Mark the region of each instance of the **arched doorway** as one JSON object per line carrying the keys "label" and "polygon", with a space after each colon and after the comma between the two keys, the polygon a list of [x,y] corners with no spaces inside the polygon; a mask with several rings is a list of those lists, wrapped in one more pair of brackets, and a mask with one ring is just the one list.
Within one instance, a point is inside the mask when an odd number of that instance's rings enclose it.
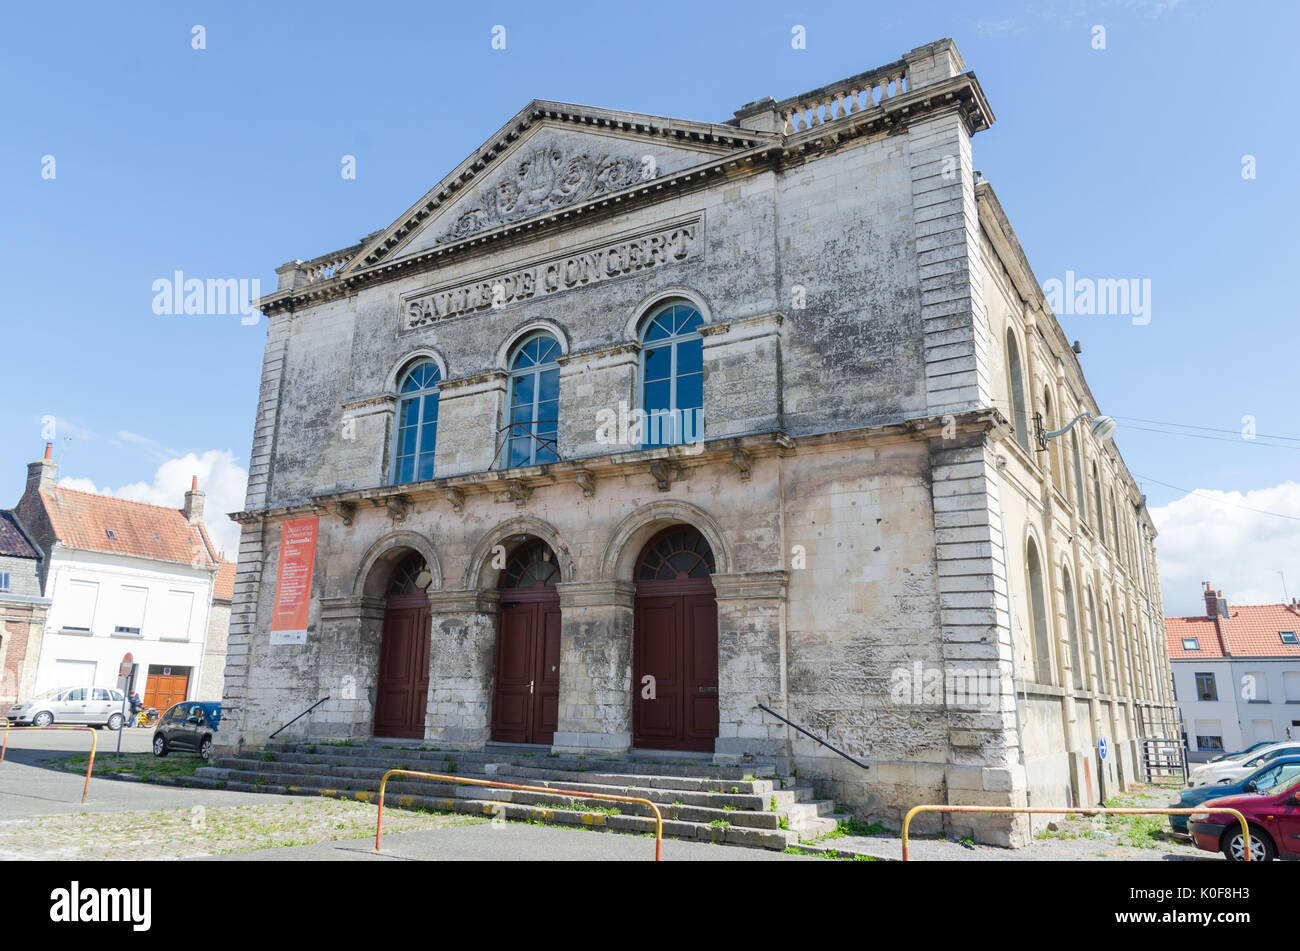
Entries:
{"label": "arched doorway", "polygon": [[429,680],[430,636],[430,602],[420,580],[427,585],[429,574],[424,558],[419,553],[413,553],[400,561],[390,576],[387,591],[374,721],[374,735],[378,737],[419,738],[424,737]]}
{"label": "arched doorway", "polygon": [[530,537],[518,546],[508,559],[499,579],[500,603],[499,607],[494,700],[492,712],[491,738],[498,742],[552,744],[558,720],[561,608],[557,588],[561,575],[552,549],[542,540]]}
{"label": "arched doorway", "polygon": [[[719,727],[717,605],[711,577],[715,567],[713,552],[704,536],[690,525],[676,525],[654,536],[644,547],[636,563],[634,577],[636,585],[633,654],[633,745],[640,748],[713,751]],[[653,691],[645,679],[653,676]]]}

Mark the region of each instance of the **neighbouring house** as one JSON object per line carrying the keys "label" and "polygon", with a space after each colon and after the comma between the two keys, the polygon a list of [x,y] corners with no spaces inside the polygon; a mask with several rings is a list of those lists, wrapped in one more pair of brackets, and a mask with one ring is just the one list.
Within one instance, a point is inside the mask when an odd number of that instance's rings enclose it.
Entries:
{"label": "neighbouring house", "polygon": [[1233,605],[1207,584],[1204,615],[1166,618],[1166,632],[1176,698],[1191,761],[1204,761],[1219,753],[1239,750],[1261,741],[1300,739],[1300,606],[1297,602],[1256,605]]}
{"label": "neighbouring house", "polygon": [[[717,123],[533,99],[395,220],[351,247],[278,267],[278,287],[256,305],[269,318],[234,593],[220,745],[224,755],[256,750],[287,723],[307,739],[419,743],[471,752],[522,744],[559,756],[637,757],[654,750],[788,771],[863,820],[895,824],[916,803],[1080,805],[1140,780],[1142,737],[1176,736],[1150,513],[1114,442],[1085,425],[1049,441],[1039,435],[1102,410],[993,189],[975,170],[971,140],[994,122],[982,88],[951,40],[939,40],[881,66],[785,99],[759,98]],[[1005,845],[1028,842],[1031,822],[1001,814],[945,818],[945,827]],[[851,752],[869,771],[815,744],[777,714]]]}
{"label": "neighbouring house", "polygon": [[49,600],[43,596],[41,583],[43,552],[25,531],[14,512],[0,509],[0,711],[20,698],[30,696],[36,674],[36,661],[39,654]]}
{"label": "neighbouring house", "polygon": [[[148,706],[164,707],[184,699],[219,699],[233,570],[214,547],[203,524],[204,495],[195,478],[179,510],[56,486],[56,467],[47,444],[44,458],[29,464],[26,491],[9,517],[32,549],[24,560],[39,567],[24,576],[28,600],[44,614],[36,636],[27,636],[17,700],[48,689],[72,686],[115,687],[126,654],[131,656],[133,685]],[[0,528],[3,551],[20,550],[15,531]],[[23,555],[4,556],[6,563]]]}

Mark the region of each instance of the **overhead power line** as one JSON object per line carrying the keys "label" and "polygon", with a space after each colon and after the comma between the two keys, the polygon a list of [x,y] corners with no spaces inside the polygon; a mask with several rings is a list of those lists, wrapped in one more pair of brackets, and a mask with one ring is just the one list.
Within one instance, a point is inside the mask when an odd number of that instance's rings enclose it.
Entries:
{"label": "overhead power line", "polygon": [[1219,499],[1198,490],[1189,490],[1142,474],[1134,473],[1136,478],[1152,482],[1165,487],[1190,495],[1196,495],[1226,506],[1294,521],[1300,521],[1300,516],[1292,515],[1255,508]]}

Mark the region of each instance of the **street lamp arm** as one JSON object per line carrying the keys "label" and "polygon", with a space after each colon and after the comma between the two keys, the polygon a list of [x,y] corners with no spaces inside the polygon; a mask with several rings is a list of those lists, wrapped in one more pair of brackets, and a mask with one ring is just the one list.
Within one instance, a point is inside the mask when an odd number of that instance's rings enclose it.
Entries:
{"label": "street lamp arm", "polygon": [[1117,422],[1110,416],[1095,416],[1085,412],[1079,414],[1065,426],[1058,430],[1048,432],[1043,429],[1041,414],[1035,413],[1035,420],[1037,430],[1035,434],[1040,452],[1047,449],[1048,440],[1061,436],[1068,432],[1082,419],[1089,419],[1091,432],[1100,441],[1110,440],[1118,426]]}
{"label": "street lamp arm", "polygon": [[1045,440],[1058,437],[1070,431],[1078,421],[1085,418],[1090,419],[1094,418],[1088,413],[1080,413],[1069,423],[1061,429],[1048,432],[1040,432],[1040,438]]}

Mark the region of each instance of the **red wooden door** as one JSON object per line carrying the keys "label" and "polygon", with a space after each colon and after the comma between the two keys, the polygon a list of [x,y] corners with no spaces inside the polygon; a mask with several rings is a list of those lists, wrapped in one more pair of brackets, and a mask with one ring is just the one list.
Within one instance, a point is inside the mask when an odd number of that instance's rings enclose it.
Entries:
{"label": "red wooden door", "polygon": [[424,734],[429,679],[430,611],[427,596],[422,594],[413,596],[390,596],[387,603],[382,640],[374,726],[374,735],[379,737],[422,738]]}
{"label": "red wooden door", "polygon": [[638,565],[633,654],[633,744],[641,748],[713,751],[719,728],[717,611],[715,593],[709,576],[713,567],[711,551],[697,531],[679,525],[650,541]]}
{"label": "red wooden door", "polygon": [[539,541],[518,549],[503,572],[498,622],[495,687],[491,738],[499,742],[552,744],[558,722],[561,610],[555,583],[559,577],[549,548]]}

